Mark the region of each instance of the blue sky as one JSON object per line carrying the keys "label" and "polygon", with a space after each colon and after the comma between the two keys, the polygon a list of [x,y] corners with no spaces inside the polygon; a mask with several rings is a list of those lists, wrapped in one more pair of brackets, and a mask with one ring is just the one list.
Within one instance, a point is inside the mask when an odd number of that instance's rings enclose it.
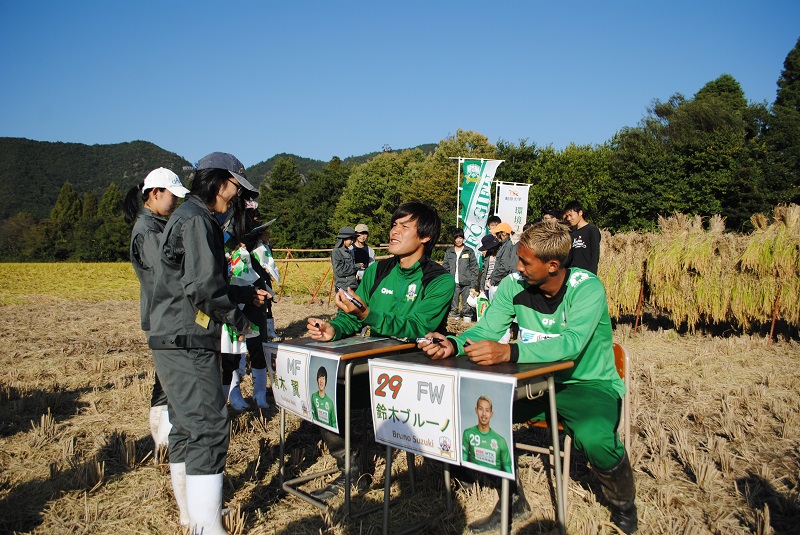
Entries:
{"label": "blue sky", "polygon": [[796,0],[747,2],[739,1],[606,2],[498,1],[316,2],[120,0],[96,1],[0,0],[0,136],[93,144],[148,140],[193,162],[215,150],[235,153],[248,167],[282,152],[323,160],[380,151],[385,143],[396,149],[440,141],[460,129],[477,131],[493,142],[527,140],[538,145],[600,144],[624,126],[635,126],[654,99],[666,100],[676,92],[691,97],[706,83],[727,72],[739,81],[749,101],[773,103],[784,59],[800,37],[800,3]]}

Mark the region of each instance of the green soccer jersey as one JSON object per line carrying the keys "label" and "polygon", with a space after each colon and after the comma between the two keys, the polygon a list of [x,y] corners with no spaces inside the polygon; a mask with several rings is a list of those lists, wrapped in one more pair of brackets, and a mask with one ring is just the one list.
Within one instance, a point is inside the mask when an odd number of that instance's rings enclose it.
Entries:
{"label": "green soccer jersey", "polygon": [[336,427],[336,412],[335,407],[330,397],[326,393],[324,396],[320,396],[318,392],[314,392],[311,397],[312,413],[312,419],[321,423],[332,427]]}
{"label": "green soccer jersey", "polygon": [[[362,281],[356,291],[357,297],[369,307],[369,313],[362,322],[356,316],[340,311],[330,323],[335,329],[334,341],[358,333],[365,326],[371,327],[371,336],[389,336],[402,339],[414,339],[436,330],[444,323],[446,326],[446,317],[454,293],[455,283],[453,276],[436,263],[425,257],[409,268],[402,268],[396,257],[373,263],[365,270]],[[391,267],[388,273],[378,280],[378,268]],[[427,272],[432,278],[427,284],[422,284]],[[372,290],[377,279],[377,286]]]}
{"label": "green soccer jersey", "polygon": [[462,460],[481,466],[510,473],[512,472],[511,456],[505,439],[493,430],[483,433],[479,429],[477,425],[464,431],[462,439]]}
{"label": "green soccer jersey", "polygon": [[563,286],[555,296],[548,298],[536,287],[530,285],[517,274],[510,275],[501,282],[490,305],[479,322],[453,340],[457,344],[458,355],[463,355],[465,340],[498,340],[516,318],[519,328],[519,336],[511,346],[511,357],[513,362],[552,362],[572,359],[575,364],[573,368],[555,373],[556,383],[569,384],[584,382],[610,383],[621,399],[625,392],[625,386],[615,368],[612,331],[605,290],[601,282],[593,273],[572,267],[567,273]]}

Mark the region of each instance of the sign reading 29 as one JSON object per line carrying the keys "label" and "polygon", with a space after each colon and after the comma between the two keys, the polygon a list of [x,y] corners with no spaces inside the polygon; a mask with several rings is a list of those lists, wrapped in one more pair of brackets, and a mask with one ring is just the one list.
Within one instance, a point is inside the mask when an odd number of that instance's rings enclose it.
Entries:
{"label": "sign reading 29", "polygon": [[385,389],[388,388],[392,393],[391,395],[392,399],[396,399],[402,385],[402,377],[395,375],[390,377],[387,373],[383,373],[377,377],[377,381],[378,385],[374,392],[376,396],[386,397]]}

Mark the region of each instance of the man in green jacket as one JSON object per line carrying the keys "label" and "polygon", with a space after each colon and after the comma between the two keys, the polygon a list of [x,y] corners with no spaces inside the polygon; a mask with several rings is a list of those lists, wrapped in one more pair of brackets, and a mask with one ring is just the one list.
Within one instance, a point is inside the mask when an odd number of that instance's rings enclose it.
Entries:
{"label": "man in green jacket", "polygon": [[[370,336],[413,340],[433,330],[446,331],[447,315],[455,286],[454,277],[429,258],[441,232],[441,220],[435,209],[420,202],[409,202],[401,205],[392,215],[388,251],[394,257],[373,263],[365,270],[362,280],[355,292],[349,289],[337,292],[335,302],[341,311],[330,322],[312,317],[308,319],[307,332],[312,338],[322,341],[336,340],[356,334],[365,326],[370,326]],[[323,438],[342,473],[331,484],[311,494],[321,500],[327,500],[337,495],[344,485],[345,448],[343,436],[321,428]],[[369,386],[357,384],[350,389],[354,406],[368,407],[369,402]],[[359,452],[351,451],[351,481],[359,481],[358,461]],[[342,390],[337,396],[337,404],[343,402],[345,396]],[[360,308],[347,297],[359,302]]]}
{"label": "man in green jacket", "polygon": [[[601,282],[594,274],[582,269],[565,267],[572,243],[569,229],[555,222],[540,222],[525,231],[518,245],[517,273],[502,280],[491,304],[480,322],[459,336],[447,338],[440,344],[425,342],[418,345],[433,359],[464,355],[479,365],[491,365],[506,362],[547,362],[570,360],[575,361],[575,367],[555,374],[558,420],[574,440],[575,446],[585,453],[611,505],[611,520],[626,533],[635,532],[638,525],[633,474],[627,453],[616,431],[621,401],[626,389],[615,368],[612,333],[605,290]],[[548,404],[546,398],[516,402],[513,419],[518,422],[544,419]],[[488,531],[500,525],[499,504],[492,515],[469,526],[473,532]],[[513,344],[496,343],[516,316],[519,326],[519,337]],[[514,499],[512,509],[516,516],[527,513],[528,509],[521,492]],[[445,337],[441,334],[426,333],[427,337]]]}

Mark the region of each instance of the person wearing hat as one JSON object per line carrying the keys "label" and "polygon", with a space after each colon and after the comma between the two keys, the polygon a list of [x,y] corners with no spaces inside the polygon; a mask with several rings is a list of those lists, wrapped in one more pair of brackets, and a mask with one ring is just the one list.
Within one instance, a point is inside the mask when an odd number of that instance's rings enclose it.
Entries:
{"label": "person wearing hat", "polygon": [[[244,191],[254,198],[259,192],[246,178],[243,164],[231,154],[214,152],[198,161],[190,191],[165,226],[159,246],[150,311],[149,347],[153,350],[157,373],[169,400],[169,417],[173,427],[169,436],[169,455],[174,487],[185,487],[189,531],[212,535],[226,534],[221,518],[223,477],[230,433],[226,401],[221,390],[220,361],[222,326],[227,323],[243,334],[251,324],[230,294],[222,228],[216,214],[232,214],[223,218],[226,222],[234,219],[243,203]],[[250,287],[239,288],[240,297],[248,293],[253,304],[263,305],[266,292]]]}
{"label": "person wearing hat", "polygon": [[495,290],[501,280],[514,271],[517,262],[516,245],[512,242],[511,237],[513,231],[511,227],[508,223],[502,222],[493,227],[492,233],[500,244],[497,253],[494,268],[489,279],[491,288],[489,298],[491,301]]}
{"label": "person wearing hat", "polygon": [[481,244],[478,251],[483,253],[484,257],[483,265],[483,269],[480,276],[479,286],[479,290],[488,300],[490,293],[491,281],[491,276],[495,267],[497,251],[500,245],[500,243],[494,234],[488,234],[482,237]]}
{"label": "person wearing hat", "polygon": [[336,237],[337,241],[331,254],[331,258],[333,269],[335,288],[345,290],[349,288],[355,290],[358,286],[358,282],[356,278],[357,269],[354,259],[352,247],[356,237],[356,232],[354,227],[346,226],[341,228]]}
{"label": "person wearing hat", "polygon": [[375,253],[373,249],[365,244],[369,234],[368,226],[365,224],[359,224],[355,226],[356,238],[353,247],[354,260],[357,270],[356,277],[359,282],[362,279],[364,271],[369,265],[375,261]]}
{"label": "person wearing hat", "polygon": [[[184,187],[176,174],[168,169],[161,167],[150,172],[141,183],[130,188],[123,202],[123,209],[126,221],[130,223],[135,221],[131,234],[130,259],[140,285],[140,325],[146,336],[150,329],[150,299],[155,280],[155,269],[158,258],[158,245],[168,218],[174,211],[177,206],[178,200],[185,197],[189,190]],[[158,449],[168,447],[168,437],[171,427],[168,414],[168,400],[160,381],[156,372],[152,390],[149,414],[149,425],[158,459]],[[182,521],[189,522],[185,505],[185,497],[182,492],[178,503]],[[176,498],[181,489],[175,489]]]}

